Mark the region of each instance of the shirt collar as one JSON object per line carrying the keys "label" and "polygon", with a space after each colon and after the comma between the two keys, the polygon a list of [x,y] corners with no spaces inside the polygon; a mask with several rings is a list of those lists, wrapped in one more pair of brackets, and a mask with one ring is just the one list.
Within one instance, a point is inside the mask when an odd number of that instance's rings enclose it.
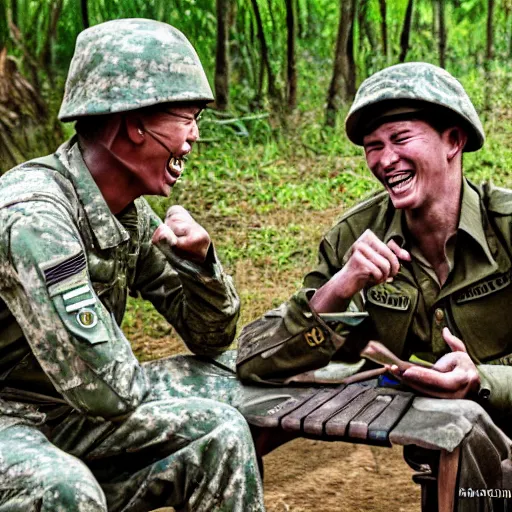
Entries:
{"label": "shirt collar", "polygon": [[99,189],[85,163],[81,154],[76,137],[72,138],[57,149],[57,156],[69,172],[71,181],[77,194],[78,198],[84,209],[90,227],[99,246],[102,250],[112,248],[128,240],[130,236],[126,230],[111,212]]}
{"label": "shirt collar", "polygon": [[406,238],[403,229],[403,222],[405,222],[404,213],[402,209],[394,209],[392,205],[391,206],[394,213],[389,226],[386,232],[383,241],[387,244],[392,238],[401,248],[406,244]]}
{"label": "shirt collar", "polygon": [[[476,241],[482,249],[490,263],[494,264],[495,262],[490,250],[485,233],[480,204],[480,197],[476,191],[465,178],[463,178],[461,208],[458,231],[463,231]],[[393,217],[384,237],[384,242],[387,243],[392,239],[402,247],[405,245],[406,237],[403,228],[405,221],[403,210],[394,209]]]}
{"label": "shirt collar", "polygon": [[476,190],[472,187],[465,178],[463,184],[462,193],[461,212],[458,229],[466,233],[477,242],[484,252],[490,263],[494,263],[494,259],[491,253],[484,229],[484,223],[482,217],[480,197]]}

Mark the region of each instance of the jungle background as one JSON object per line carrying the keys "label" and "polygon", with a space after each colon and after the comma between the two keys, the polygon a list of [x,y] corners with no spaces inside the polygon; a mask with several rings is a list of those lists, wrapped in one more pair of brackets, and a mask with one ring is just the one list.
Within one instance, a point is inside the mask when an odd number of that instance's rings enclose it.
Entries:
{"label": "jungle background", "polygon": [[[73,127],[55,121],[77,34],[87,26],[121,17],[146,17],[168,22],[182,30],[196,47],[216,95],[216,101],[200,122],[201,137],[190,159],[183,179],[175,187],[170,199],[148,198],[157,212],[162,215],[170,204],[181,203],[210,231],[223,264],[233,276],[242,301],[241,326],[282,302],[300,287],[302,275],[315,263],[315,252],[321,236],[345,209],[379,187],[365,167],[362,151],[345,140],[343,120],[359,82],[372,73],[393,63],[422,60],[443,66],[460,79],[480,112],[488,138],[482,151],[464,156],[465,173],[476,182],[491,178],[498,184],[511,187],[512,141],[512,0],[191,0],[0,0],[0,174],[19,162],[38,155],[47,154],[73,133]],[[411,481],[411,472],[402,460],[400,450],[296,439],[265,458],[265,492],[269,512],[419,510],[419,490]],[[122,326],[140,360],[167,356],[186,349],[173,331],[148,304],[132,298]]]}

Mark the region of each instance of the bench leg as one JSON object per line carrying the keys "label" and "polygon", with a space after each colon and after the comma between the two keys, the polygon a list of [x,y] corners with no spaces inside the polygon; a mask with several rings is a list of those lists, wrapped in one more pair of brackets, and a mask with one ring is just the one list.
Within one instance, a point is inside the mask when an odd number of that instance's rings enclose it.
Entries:
{"label": "bench leg", "polygon": [[453,512],[455,503],[456,489],[460,452],[460,448],[458,447],[451,452],[444,450],[441,451],[439,465],[438,488],[438,496],[439,512]]}
{"label": "bench leg", "polygon": [[460,449],[456,448],[453,452],[442,451],[438,453],[438,463],[433,456],[432,460],[424,461],[428,464],[414,464],[404,451],[405,458],[410,465],[419,472],[413,475],[413,481],[421,485],[421,508],[422,512],[452,512],[455,510],[456,496],[456,490],[460,453]]}

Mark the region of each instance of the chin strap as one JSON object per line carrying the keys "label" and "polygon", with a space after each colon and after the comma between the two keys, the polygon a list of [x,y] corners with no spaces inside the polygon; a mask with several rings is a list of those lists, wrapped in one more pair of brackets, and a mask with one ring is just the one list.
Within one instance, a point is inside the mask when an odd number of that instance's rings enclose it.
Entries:
{"label": "chin strap", "polygon": [[157,132],[153,130],[148,129],[147,127],[143,127],[143,131],[145,131],[150,136],[170,154],[166,163],[166,170],[172,170],[174,165],[175,160],[177,160],[172,152],[167,145],[163,140],[163,136]]}

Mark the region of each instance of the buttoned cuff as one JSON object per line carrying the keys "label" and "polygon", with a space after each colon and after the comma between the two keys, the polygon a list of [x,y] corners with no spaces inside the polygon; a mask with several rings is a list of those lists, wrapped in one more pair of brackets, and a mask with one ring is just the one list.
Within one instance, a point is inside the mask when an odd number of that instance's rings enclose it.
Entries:
{"label": "buttoned cuff", "polygon": [[476,367],[480,377],[480,386],[475,398],[484,408],[490,412],[494,411],[500,415],[510,414],[512,406],[512,367],[500,365],[489,365],[481,364]]}

